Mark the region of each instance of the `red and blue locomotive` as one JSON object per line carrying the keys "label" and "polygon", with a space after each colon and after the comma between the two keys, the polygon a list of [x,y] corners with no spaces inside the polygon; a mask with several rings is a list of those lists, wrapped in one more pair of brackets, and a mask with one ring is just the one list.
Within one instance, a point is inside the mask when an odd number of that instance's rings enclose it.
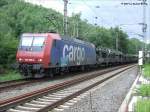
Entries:
{"label": "red and blue locomotive", "polygon": [[95,47],[92,43],[86,42],[73,38],[62,37],[58,34],[52,33],[25,33],[21,35],[21,37],[20,44],[18,50],[16,58],[19,64],[19,69],[23,76],[28,77],[42,77],[46,75],[48,75],[52,76],[53,74],[67,71],[75,69],[85,69],[85,67],[89,67],[95,65],[96,63],[96,54]]}

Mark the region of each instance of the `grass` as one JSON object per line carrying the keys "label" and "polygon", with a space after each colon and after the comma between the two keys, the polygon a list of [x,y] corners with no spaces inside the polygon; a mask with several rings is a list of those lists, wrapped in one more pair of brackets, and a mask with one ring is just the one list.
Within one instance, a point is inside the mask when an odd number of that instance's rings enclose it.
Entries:
{"label": "grass", "polygon": [[[138,94],[142,96],[150,96],[150,85],[148,84],[142,84],[138,89]],[[150,111],[149,110],[149,112],[150,112]]]}
{"label": "grass", "polygon": [[144,77],[149,78],[150,78],[150,64],[145,64],[144,67],[144,75],[143,73]]}
{"label": "grass", "polygon": [[21,79],[22,78],[20,74],[15,71],[9,71],[9,72],[4,74],[0,74],[1,75],[0,78],[0,82],[8,81],[13,80]]}
{"label": "grass", "polygon": [[134,112],[150,112],[150,99],[147,99],[143,100],[138,100],[136,104],[135,109],[136,111]]}

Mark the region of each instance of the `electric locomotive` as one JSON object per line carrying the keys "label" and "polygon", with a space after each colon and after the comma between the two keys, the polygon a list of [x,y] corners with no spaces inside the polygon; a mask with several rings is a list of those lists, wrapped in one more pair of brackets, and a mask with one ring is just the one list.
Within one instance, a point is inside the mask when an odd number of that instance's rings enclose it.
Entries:
{"label": "electric locomotive", "polygon": [[18,49],[16,58],[18,63],[19,63],[19,69],[22,75],[26,77],[39,78],[44,76],[47,75],[53,76],[53,74],[54,74],[75,69],[85,69],[85,67],[89,67],[92,66],[96,64],[96,53],[94,44],[87,42],[82,41],[74,38],[61,37],[59,34],[53,33],[25,33],[21,35],[20,44]]}

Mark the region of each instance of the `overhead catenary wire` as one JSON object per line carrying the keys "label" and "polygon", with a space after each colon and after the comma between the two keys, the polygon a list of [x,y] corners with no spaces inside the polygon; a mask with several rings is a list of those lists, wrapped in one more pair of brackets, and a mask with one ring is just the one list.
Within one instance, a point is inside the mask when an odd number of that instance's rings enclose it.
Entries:
{"label": "overhead catenary wire", "polygon": [[[112,22],[110,23],[109,21],[104,20],[102,16],[98,15],[98,13],[92,8],[93,7],[86,2],[88,1],[82,0],[82,1],[93,13],[95,18],[96,17],[97,17],[101,19],[102,23],[103,25],[103,23],[109,26],[111,26],[109,25],[113,23]],[[108,2],[113,0],[107,0]],[[116,0],[119,1],[121,0]],[[133,19],[134,21],[134,16]],[[96,6],[95,7],[96,9]],[[128,10],[128,12],[129,12],[129,11]],[[96,21],[97,21],[97,20],[96,19]]]}
{"label": "overhead catenary wire", "polygon": [[[100,15],[98,15],[96,11],[88,4],[87,4],[85,0],[82,0],[82,1],[93,13],[95,18],[96,17],[101,18],[102,23],[105,21],[105,24],[109,26],[110,26],[110,22],[109,24],[107,20],[107,23]],[[95,8],[96,8],[96,7],[95,6]]]}

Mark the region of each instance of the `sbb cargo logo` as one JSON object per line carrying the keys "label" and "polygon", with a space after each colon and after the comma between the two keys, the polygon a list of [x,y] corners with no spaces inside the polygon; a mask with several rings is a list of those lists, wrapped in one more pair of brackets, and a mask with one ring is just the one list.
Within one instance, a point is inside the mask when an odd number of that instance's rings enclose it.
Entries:
{"label": "sbb cargo logo", "polygon": [[68,45],[64,45],[63,50],[63,59],[70,61],[68,62],[73,62],[77,64],[78,65],[80,65],[83,61],[84,63],[85,57],[85,49],[83,47]]}

